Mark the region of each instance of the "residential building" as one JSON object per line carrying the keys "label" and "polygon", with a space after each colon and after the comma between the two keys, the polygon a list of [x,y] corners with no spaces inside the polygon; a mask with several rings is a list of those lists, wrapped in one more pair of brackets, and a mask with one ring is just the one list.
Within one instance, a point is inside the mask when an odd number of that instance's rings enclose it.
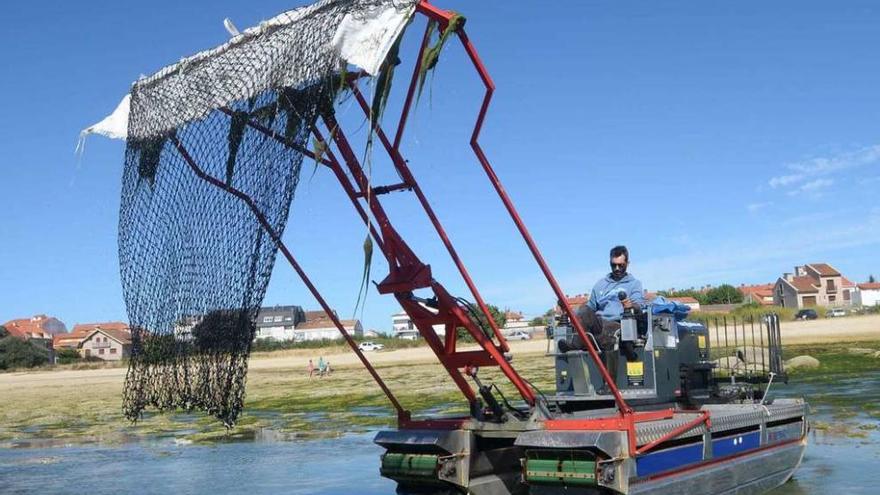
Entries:
{"label": "residential building", "polygon": [[94,357],[107,361],[117,361],[129,357],[131,352],[131,334],[129,331],[120,329],[107,329],[99,327],[88,334],[79,345],[79,351],[81,356],[85,358]]}
{"label": "residential building", "polygon": [[[330,340],[343,339],[342,334],[329,317],[326,317],[304,322],[295,327],[295,337],[297,341]],[[356,319],[349,320],[339,320],[345,330],[354,337],[362,337],[364,332],[363,327],[360,321]]]}
{"label": "residential building", "polygon": [[[420,337],[418,330],[406,312],[401,311],[392,315],[392,330],[393,336],[397,338],[416,339]],[[445,325],[441,324],[431,326],[439,337],[445,337]],[[427,308],[429,311],[436,312],[433,308]]]}
{"label": "residential building", "polygon": [[774,284],[768,283],[769,284],[747,285],[740,285],[739,290],[743,295],[743,303],[748,304],[757,304],[765,306],[769,306],[774,304]]}
{"label": "residential building", "polygon": [[296,340],[296,326],[308,321],[306,314],[319,315],[324,318],[328,317],[323,311],[315,312],[312,311],[306,312],[300,306],[288,305],[261,308],[258,314],[255,337],[257,339],[271,339],[279,341],[285,341]]}
{"label": "residential building", "polygon": [[1,325],[6,329],[10,336],[16,337],[30,342],[44,348],[49,351],[50,362],[54,361],[53,338],[53,332],[62,331],[66,331],[65,325],[58,319],[44,315],[36,315],[30,318],[24,318],[11,320]]}
{"label": "residential building", "polygon": [[871,306],[880,305],[880,283],[863,283],[861,284],[857,284],[855,291],[853,293],[853,298],[852,300],[854,305],[863,306]]}
{"label": "residential building", "polygon": [[76,324],[69,333],[60,334],[54,336],[53,343],[55,349],[78,349],[80,344],[93,332],[98,329],[103,329],[111,331],[120,331],[130,333],[129,324],[122,322],[102,322],[98,323],[92,323]]}
{"label": "residential building", "polygon": [[28,318],[14,319],[2,324],[10,334],[21,338],[30,339],[52,340],[52,336],[56,334],[62,334],[67,331],[65,324],[56,318],[41,314]]}
{"label": "residential building", "polygon": [[[567,302],[573,311],[577,312],[578,309],[589,301],[589,294],[577,294],[573,296],[567,295],[565,297]],[[558,315],[562,314],[562,309],[557,305],[554,311]]]}
{"label": "residential building", "polygon": [[505,316],[506,322],[503,329],[506,330],[510,330],[526,328],[530,326],[529,321],[524,317],[522,313],[513,311],[509,310],[505,310]]}
{"label": "residential building", "polygon": [[793,273],[786,273],[778,279],[774,287],[774,305],[793,308],[800,308],[814,306],[837,307],[851,304],[853,284],[840,274],[838,270],[826,263],[812,263],[801,266],[796,266]]}

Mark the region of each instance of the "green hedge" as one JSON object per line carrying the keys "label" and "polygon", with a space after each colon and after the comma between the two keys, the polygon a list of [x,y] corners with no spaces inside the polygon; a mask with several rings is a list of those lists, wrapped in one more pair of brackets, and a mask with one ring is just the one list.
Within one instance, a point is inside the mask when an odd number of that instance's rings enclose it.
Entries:
{"label": "green hedge", "polygon": [[[332,347],[342,347],[347,346],[346,342],[342,339],[320,340],[313,340],[300,342],[290,341],[279,341],[272,339],[258,339],[253,343],[252,352],[268,352],[280,350],[303,349],[318,349]],[[368,341],[384,345],[386,350],[412,348],[426,345],[424,339],[410,340],[388,337],[354,337],[354,341],[361,342]]]}

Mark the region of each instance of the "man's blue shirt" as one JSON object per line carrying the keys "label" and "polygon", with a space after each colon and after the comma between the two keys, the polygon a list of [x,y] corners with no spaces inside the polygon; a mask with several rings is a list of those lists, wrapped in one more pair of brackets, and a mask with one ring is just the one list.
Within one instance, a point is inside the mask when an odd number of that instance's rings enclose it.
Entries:
{"label": "man's blue shirt", "polygon": [[621,280],[613,280],[610,274],[596,282],[591,292],[588,306],[592,309],[604,320],[620,320],[623,310],[618,294],[623,291],[631,301],[641,306],[645,305],[644,293],[641,282],[628,273]]}

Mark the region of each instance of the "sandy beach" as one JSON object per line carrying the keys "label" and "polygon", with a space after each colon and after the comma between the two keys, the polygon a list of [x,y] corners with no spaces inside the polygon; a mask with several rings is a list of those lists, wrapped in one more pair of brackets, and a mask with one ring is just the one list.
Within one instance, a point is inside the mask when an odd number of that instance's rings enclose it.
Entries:
{"label": "sandy beach", "polygon": [[[880,315],[846,317],[837,319],[823,319],[808,321],[783,322],[781,327],[783,343],[793,345],[867,341],[880,340]],[[37,386],[47,384],[77,386],[86,386],[91,384],[117,382],[124,378],[127,368],[119,366],[110,368],[82,370],[61,369],[6,373],[0,373],[0,395],[10,388]],[[357,356],[343,345],[334,345],[325,349],[302,349],[253,354],[249,369],[256,371],[291,369],[304,369],[309,359],[316,359],[321,356],[330,361],[334,368],[361,366]],[[367,353],[368,359],[378,366],[391,366],[398,364],[433,363],[436,359],[428,347],[413,348]],[[548,342],[541,338],[527,341],[510,342],[515,366],[517,356],[534,356],[547,352]]]}

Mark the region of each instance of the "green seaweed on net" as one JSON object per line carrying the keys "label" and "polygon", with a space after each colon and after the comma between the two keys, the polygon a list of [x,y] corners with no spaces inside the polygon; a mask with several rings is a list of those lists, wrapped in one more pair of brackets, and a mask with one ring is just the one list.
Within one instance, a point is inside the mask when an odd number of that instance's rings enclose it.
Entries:
{"label": "green seaweed on net", "polygon": [[277,101],[272,101],[274,102],[258,108],[252,111],[251,114],[252,119],[261,124],[271,129],[273,126],[278,111],[279,105]]}
{"label": "green seaweed on net", "polygon": [[403,37],[399,36],[398,38],[389,50],[388,54],[380,67],[379,73],[377,77],[373,99],[370,112],[370,119],[373,126],[378,125],[384,112],[392,86],[393,78],[396,66],[400,64],[399,54],[400,44]]}
{"label": "green seaweed on net", "polygon": [[135,141],[132,147],[139,153],[138,166],[138,172],[141,178],[146,179],[152,185],[154,183],[161,157],[161,153],[168,136],[164,135],[161,136],[151,137]]}
{"label": "green seaweed on net", "polygon": [[361,282],[355,307],[355,315],[363,300],[365,304],[370,276],[373,251],[373,242],[370,233],[368,232],[363,244],[364,262],[363,270]]}
{"label": "green seaweed on net", "polygon": [[[420,98],[423,88],[427,73],[435,68],[439,60],[440,54],[450,35],[457,31],[463,25],[466,20],[464,16],[453,12],[445,29],[441,32],[437,41],[434,45],[426,48],[422,54],[421,63],[419,71],[417,100]],[[433,20],[429,22],[427,37],[430,39],[435,31],[439,30],[438,23]]]}
{"label": "green seaweed on net", "polygon": [[237,155],[241,145],[250,117],[250,113],[246,111],[234,111],[231,117],[228,138],[228,153],[226,165],[226,182],[227,186],[232,186]]}

